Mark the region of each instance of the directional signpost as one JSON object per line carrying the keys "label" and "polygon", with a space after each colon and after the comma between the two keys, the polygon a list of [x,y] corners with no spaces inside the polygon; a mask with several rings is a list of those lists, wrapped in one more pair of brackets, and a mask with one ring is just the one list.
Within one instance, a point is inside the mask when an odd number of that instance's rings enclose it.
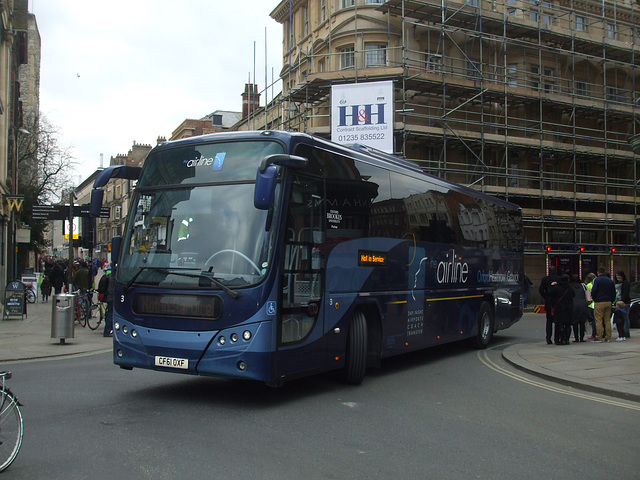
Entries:
{"label": "directional signpost", "polygon": [[[69,204],[65,205],[34,205],[32,208],[32,218],[35,220],[67,220],[69,216]],[[73,205],[73,213],[74,217],[90,217],[89,206],[91,205],[87,204],[81,205]],[[102,207],[99,218],[109,218],[109,207]]]}

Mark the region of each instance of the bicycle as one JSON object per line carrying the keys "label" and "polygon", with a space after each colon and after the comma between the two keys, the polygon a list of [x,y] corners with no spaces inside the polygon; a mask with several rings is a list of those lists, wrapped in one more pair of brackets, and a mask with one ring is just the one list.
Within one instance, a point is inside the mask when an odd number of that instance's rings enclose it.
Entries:
{"label": "bicycle", "polygon": [[32,285],[27,285],[25,289],[25,298],[27,302],[28,303],[32,304],[36,302],[36,298],[37,298],[36,294]]}
{"label": "bicycle", "polygon": [[15,459],[21,447],[23,435],[23,420],[19,406],[21,405],[18,400],[8,387],[5,387],[5,380],[12,377],[11,372],[0,372],[1,384],[0,393],[0,473],[8,468]]}
{"label": "bicycle", "polygon": [[92,295],[92,291],[84,292],[80,290],[75,291],[71,292],[75,297],[75,319],[83,329],[87,324],[87,320],[89,315],[91,303],[90,294]]}
{"label": "bicycle", "polygon": [[[90,313],[87,319],[87,324],[91,330],[96,330],[104,320],[106,316],[106,303],[102,302],[98,302],[90,306]],[[95,315],[97,309],[97,318]]]}

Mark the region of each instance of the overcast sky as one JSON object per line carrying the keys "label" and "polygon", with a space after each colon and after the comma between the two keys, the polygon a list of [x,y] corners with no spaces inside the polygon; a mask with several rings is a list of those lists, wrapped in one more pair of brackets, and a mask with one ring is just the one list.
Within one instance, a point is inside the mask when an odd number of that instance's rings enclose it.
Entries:
{"label": "overcast sky", "polygon": [[[100,154],[104,154],[104,166],[108,165],[110,157],[128,152],[134,142],[155,145],[158,136],[169,138],[172,132],[185,118],[200,118],[216,110],[242,111],[241,93],[254,73],[260,91],[265,87],[265,64],[269,83],[278,76],[282,63],[282,26],[268,15],[279,4],[279,0],[111,0],[107,2],[88,0],[29,0],[30,12],[35,14],[41,38],[40,111],[60,132],[59,141],[62,146],[71,147],[79,169],[74,180],[81,174],[83,180],[99,167]],[[265,63],[265,30],[267,50]],[[277,82],[275,93],[281,88]],[[268,99],[273,96],[269,88]],[[264,93],[260,101],[264,106]]]}

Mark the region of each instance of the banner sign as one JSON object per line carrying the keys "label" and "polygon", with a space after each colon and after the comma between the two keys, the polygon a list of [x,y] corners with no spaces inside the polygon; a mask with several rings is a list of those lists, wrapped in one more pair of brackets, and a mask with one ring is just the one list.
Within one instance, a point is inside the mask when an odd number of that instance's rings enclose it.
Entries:
{"label": "banner sign", "polygon": [[392,81],[335,85],[331,86],[331,140],[340,144],[363,144],[388,153],[393,153],[394,91]]}

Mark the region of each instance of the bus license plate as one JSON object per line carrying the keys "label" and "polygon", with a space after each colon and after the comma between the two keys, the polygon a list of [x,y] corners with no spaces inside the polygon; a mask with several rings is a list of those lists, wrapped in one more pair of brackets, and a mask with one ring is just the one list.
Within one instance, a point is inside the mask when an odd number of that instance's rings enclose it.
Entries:
{"label": "bus license plate", "polygon": [[155,356],[155,366],[173,368],[184,369],[188,369],[188,359],[169,357],[159,356]]}

